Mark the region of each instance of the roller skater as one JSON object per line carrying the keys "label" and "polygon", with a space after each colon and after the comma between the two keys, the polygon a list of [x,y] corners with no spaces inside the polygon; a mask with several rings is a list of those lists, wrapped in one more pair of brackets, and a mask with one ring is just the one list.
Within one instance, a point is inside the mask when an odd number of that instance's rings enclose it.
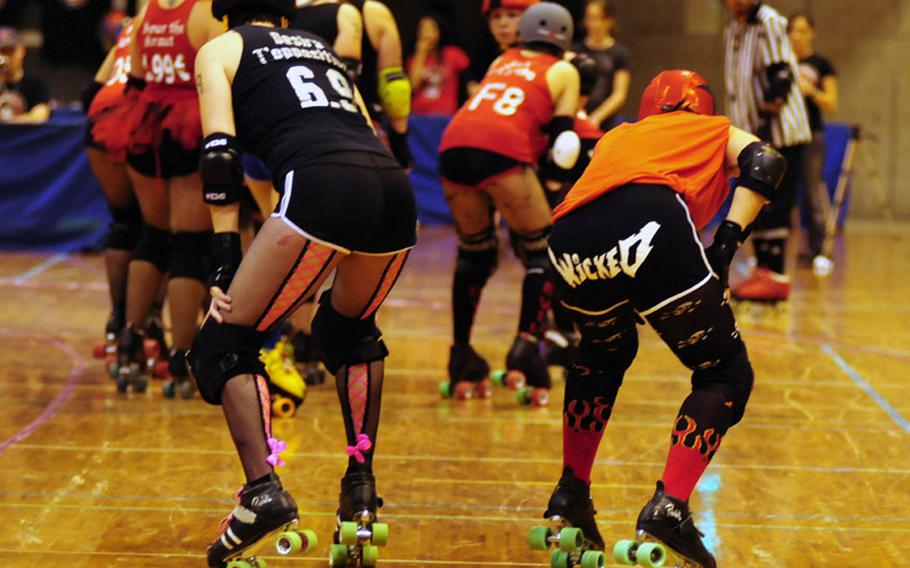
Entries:
{"label": "roller skater", "polygon": [[[563,473],[589,486],[594,460],[625,374],[638,352],[637,323],[645,319],[692,374],[692,389],[675,418],[666,465],[655,497],[639,517],[637,540],[616,546],[616,560],[660,567],[658,555],[690,557],[689,568],[714,568],[712,556],[697,550],[697,536],[687,504],[692,491],[721,444],[725,433],[741,420],[753,385],[753,370],[726,296],[730,263],[760,209],[773,196],[786,171],[786,161],[773,147],[730,125],[728,118],[714,115],[714,100],[703,78],[693,71],[664,71],[652,80],[642,96],[639,122],[618,127],[601,138],[589,167],[554,212],[554,227],[549,244],[549,256],[554,268],[562,304],[571,311],[581,334],[578,354],[569,367],[563,409]],[[711,220],[730,191],[730,177],[737,179],[729,216],[716,231],[713,244],[705,250],[696,231]],[[589,519],[568,517],[570,523],[586,524],[593,531]],[[655,513],[655,503],[666,511]],[[561,493],[561,480],[553,499]]]}
{"label": "roller skater", "polygon": [[[513,231],[513,247],[525,270],[516,343],[508,371],[519,371],[539,389],[549,388],[549,378],[541,375],[539,346],[553,286],[548,280],[549,264],[546,257],[546,244],[550,229],[549,206],[534,169],[541,155],[548,154],[558,170],[568,172],[576,163],[581,143],[572,129],[579,96],[579,74],[575,67],[561,59],[571,40],[573,25],[571,15],[561,6],[548,2],[534,4],[521,14],[530,2],[487,2],[492,31],[520,14],[517,30],[520,46],[507,50],[491,66],[476,95],[461,108],[445,131],[440,148],[440,169],[446,198],[453,215],[460,240],[452,289],[453,334],[454,346],[451,352],[449,385],[440,387],[455,395],[469,392],[473,385],[459,387],[460,382],[484,384],[478,372],[485,369],[470,346],[471,331],[481,293],[496,266],[500,246],[493,215],[498,210]],[[517,373],[496,375],[512,388],[523,387]],[[547,397],[540,395],[521,399],[544,404]],[[452,373],[464,368],[474,372],[463,377]]]}
{"label": "roller skater", "polygon": [[[324,39],[307,32],[280,28],[295,13],[293,0],[213,0],[213,16],[226,17],[230,30],[202,47],[195,63],[204,135],[201,164],[205,198],[210,207],[215,233],[212,255],[216,269],[210,290],[213,303],[188,355],[189,368],[204,401],[222,408],[246,477],[247,489],[263,483],[277,484],[276,468],[285,445],[271,436],[270,376],[258,354],[265,337],[317,291],[334,271],[333,287],[323,294],[311,327],[326,369],[334,375],[344,421],[349,461],[344,489],[354,495],[341,499],[340,513],[347,514],[346,505],[367,510],[350,543],[347,525],[338,525],[346,561],[375,562],[374,549],[364,544],[362,531],[372,531],[372,543],[382,542],[371,499],[357,499],[357,473],[372,479],[372,461],[377,442],[386,349],[375,315],[399,276],[416,237],[416,207],[406,174],[370,129],[366,111],[342,61]],[[263,160],[282,195],[275,212],[266,220],[244,255],[238,232],[238,211],[243,179],[240,157],[245,150]],[[209,566],[219,566],[228,559],[219,547],[223,535],[210,548]],[[253,537],[231,539],[239,549],[251,546]],[[272,524],[284,523],[293,516],[289,496],[285,515]],[[288,548],[278,541],[278,553]]]}

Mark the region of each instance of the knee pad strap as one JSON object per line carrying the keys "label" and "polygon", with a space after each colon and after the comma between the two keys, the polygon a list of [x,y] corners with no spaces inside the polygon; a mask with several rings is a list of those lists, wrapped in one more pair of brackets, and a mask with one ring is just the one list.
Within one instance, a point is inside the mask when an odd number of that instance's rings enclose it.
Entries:
{"label": "knee pad strap", "polygon": [[381,338],[381,331],[376,325],[374,315],[361,319],[344,317],[331,306],[330,293],[325,293],[322,298],[312,324],[312,336],[319,348],[324,365],[334,376],[343,366],[382,360],[388,355],[388,350]]}
{"label": "knee pad strap", "polygon": [[167,273],[170,261],[170,233],[166,231],[144,223],[139,240],[133,252],[132,259],[149,262],[154,265],[162,273]]}
{"label": "knee pad strap", "polygon": [[191,278],[206,284],[208,274],[206,264],[211,242],[211,232],[177,232],[172,235],[172,251],[170,265],[170,278]]}
{"label": "knee pad strap", "polygon": [[265,368],[259,357],[259,347],[262,343],[263,335],[252,327],[229,324],[219,324],[209,317],[198,333],[192,347],[186,356],[187,367],[195,381],[203,400],[212,405],[220,405],[223,387],[232,378],[244,374],[267,376]]}
{"label": "knee pad strap", "polygon": [[548,239],[551,229],[549,226],[543,229],[529,233],[513,233],[514,245],[514,249],[518,258],[522,264],[527,270],[538,269],[546,271],[550,269],[550,263],[547,251]]}

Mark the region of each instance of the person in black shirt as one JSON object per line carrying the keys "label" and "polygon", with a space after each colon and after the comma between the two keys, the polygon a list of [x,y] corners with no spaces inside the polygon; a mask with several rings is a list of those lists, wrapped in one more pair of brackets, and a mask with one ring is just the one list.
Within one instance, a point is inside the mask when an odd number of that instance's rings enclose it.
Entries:
{"label": "person in black shirt", "polygon": [[826,151],[823,113],[835,113],[838,103],[838,83],[835,69],[829,61],[814,51],[815,26],[812,17],[799,13],[791,16],[788,21],[788,31],[795,54],[799,61],[799,87],[804,95],[812,134],[812,142],[806,147],[802,164],[802,175],[811,211],[811,220],[809,230],[809,253],[815,273],[820,276],[827,276],[834,266],[828,248],[827,222],[830,212],[830,199],[827,187],[823,179],[823,168]]}
{"label": "person in black shirt", "polygon": [[[266,372],[257,355],[263,336],[316,291],[334,270],[333,288],[322,296],[312,327],[325,367],[335,375],[347,438],[348,468],[341,484],[336,535],[347,543],[351,533],[372,535],[370,544],[332,546],[333,565],[346,564],[350,553],[371,557],[386,538],[386,526],[377,522],[378,500],[372,471],[387,350],[375,322],[376,312],[393,286],[416,239],[416,206],[406,173],[372,131],[363,101],[348,75],[345,64],[324,39],[308,32],[276,28],[293,14],[293,0],[213,0],[212,11],[216,19],[227,15],[230,31],[209,42],[198,53],[195,67],[204,136],[200,168],[215,230],[211,310],[186,358],[204,401],[222,406],[247,479],[234,513],[222,526],[224,533],[208,548],[208,565],[221,567],[274,531],[297,526],[297,507],[274,473],[283,444],[271,437]],[[239,156],[246,150],[264,161],[281,196],[280,203],[242,257],[238,229],[238,204],[243,179]]]}
{"label": "person in black shirt", "polygon": [[629,51],[612,37],[612,32],[615,25],[615,11],[611,0],[589,0],[586,2],[583,22],[586,33],[584,39],[574,45],[573,50],[590,56],[598,63],[599,77],[594,86],[585,109],[591,122],[606,130],[615,125],[615,116],[627,101],[631,76]]}
{"label": "person in black shirt", "polygon": [[10,27],[0,27],[0,122],[33,123],[44,123],[50,116],[48,88],[44,82],[26,73],[24,66],[26,47],[20,42],[14,29]]}

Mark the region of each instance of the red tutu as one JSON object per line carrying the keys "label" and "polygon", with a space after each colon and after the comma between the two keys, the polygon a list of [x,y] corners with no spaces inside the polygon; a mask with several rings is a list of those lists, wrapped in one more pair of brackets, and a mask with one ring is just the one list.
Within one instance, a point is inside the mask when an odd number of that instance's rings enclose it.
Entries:
{"label": "red tutu", "polygon": [[129,104],[123,95],[115,97],[96,97],[91,106],[87,115],[90,120],[91,136],[92,140],[103,148],[112,160],[124,163],[129,143],[128,131],[123,127],[125,117],[129,109]]}
{"label": "red tutu", "polygon": [[129,100],[132,90],[128,95],[128,110],[124,118],[123,127],[129,136],[128,149],[130,153],[138,154],[157,149],[162,143],[164,132],[168,132],[172,140],[188,151],[195,150],[201,144],[202,134],[198,96],[195,90],[187,89],[166,89],[150,86],[138,95],[134,103]]}

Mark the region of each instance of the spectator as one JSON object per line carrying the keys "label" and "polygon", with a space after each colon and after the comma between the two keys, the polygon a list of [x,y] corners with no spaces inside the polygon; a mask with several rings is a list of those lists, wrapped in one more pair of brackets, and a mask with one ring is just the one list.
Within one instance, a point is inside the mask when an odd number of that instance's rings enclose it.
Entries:
{"label": "spectator", "polygon": [[788,171],[773,201],[767,205],[755,221],[752,232],[757,264],[755,272],[747,279],[730,289],[736,299],[774,302],[788,299],[790,291],[790,280],[785,274],[785,246],[790,230],[790,216],[794,200],[796,183],[805,145],[812,139],[804,100],[795,79],[798,74],[796,59],[786,32],[787,19],[760,0],[724,0],[732,18],[725,31],[725,77],[728,115],[733,125],[773,144],[788,161]]}
{"label": "spectator", "polygon": [[440,18],[430,15],[424,15],[418,24],[417,39],[414,53],[408,60],[408,71],[413,90],[412,113],[426,115],[436,114],[453,116],[458,108],[461,75],[469,68],[470,62],[466,53],[461,48],[448,44],[442,31]]}
{"label": "spectator", "polygon": [[804,96],[813,141],[806,147],[803,158],[802,178],[805,186],[811,213],[809,232],[809,253],[816,274],[827,275],[833,267],[827,247],[827,223],[831,205],[827,187],[823,178],[823,169],[826,152],[823,113],[835,112],[838,104],[838,84],[835,69],[826,58],[816,53],[814,48],[815,28],[813,19],[806,14],[798,13],[789,17],[788,32],[799,66],[798,84]]}
{"label": "spectator", "polygon": [[19,39],[15,30],[10,27],[0,27],[0,121],[5,122],[30,123],[38,123],[46,121],[50,115],[48,89],[44,82],[26,73],[24,67],[26,47]]}
{"label": "spectator", "polygon": [[631,78],[630,67],[630,56],[628,50],[614,39],[612,35],[615,24],[615,9],[611,0],[586,0],[583,22],[585,37],[574,46],[574,51],[588,55],[598,62],[599,76],[588,101],[586,108],[589,120],[605,131],[615,125],[615,117],[627,100]]}

